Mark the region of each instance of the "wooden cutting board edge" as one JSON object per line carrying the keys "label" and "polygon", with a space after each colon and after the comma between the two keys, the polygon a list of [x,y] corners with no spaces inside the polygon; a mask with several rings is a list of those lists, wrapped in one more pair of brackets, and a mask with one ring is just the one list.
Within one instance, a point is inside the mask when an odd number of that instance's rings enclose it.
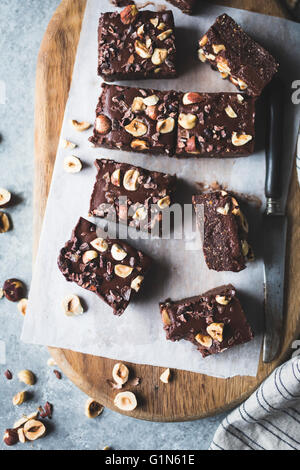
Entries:
{"label": "wooden cutting board edge", "polygon": [[[132,375],[142,378],[142,384],[133,389],[138,398],[139,406],[132,413],[123,413],[137,418],[154,421],[184,421],[206,417],[230,409],[248,397],[257,387],[289,354],[291,341],[300,334],[300,301],[297,289],[299,282],[300,250],[297,250],[300,238],[300,197],[295,168],[294,168],[288,207],[289,221],[287,275],[287,282],[289,286],[286,297],[287,317],[281,356],[271,364],[265,365],[261,360],[257,377],[235,377],[228,379],[221,379],[174,369],[172,381],[166,385],[160,382],[159,377],[164,368],[133,364],[129,364]],[[36,80],[35,121],[35,166],[34,189],[34,257],[37,250],[44,212],[48,195],[64,111],[67,99],[86,0],[62,0],[49,24],[42,42],[38,58]],[[114,406],[113,401],[116,391],[112,390],[106,380],[111,377],[112,366],[116,361],[57,348],[48,348],[51,354],[68,378],[88,395],[100,401],[103,405],[120,412]],[[258,0],[248,0],[243,3],[243,7],[253,11],[284,16],[282,9],[271,0],[267,0],[260,6]],[[229,6],[240,6],[241,2],[221,0],[217,2]]]}

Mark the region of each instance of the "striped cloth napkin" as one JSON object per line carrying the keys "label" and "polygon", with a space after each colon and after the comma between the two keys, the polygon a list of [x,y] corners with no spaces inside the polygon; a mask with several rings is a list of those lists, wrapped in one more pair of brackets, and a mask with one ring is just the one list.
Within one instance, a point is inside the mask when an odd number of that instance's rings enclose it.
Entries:
{"label": "striped cloth napkin", "polygon": [[263,383],[252,396],[225,418],[217,430],[209,450],[300,450],[300,356],[296,356],[275,370]]}

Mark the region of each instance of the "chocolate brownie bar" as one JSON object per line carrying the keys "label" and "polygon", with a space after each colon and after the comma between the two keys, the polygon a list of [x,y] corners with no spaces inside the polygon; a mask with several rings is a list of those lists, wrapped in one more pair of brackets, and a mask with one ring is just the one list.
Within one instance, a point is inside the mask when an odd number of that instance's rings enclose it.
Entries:
{"label": "chocolate brownie bar", "polygon": [[181,95],[180,99],[177,138],[176,157],[228,157],[247,156],[254,152],[255,122],[255,99],[236,93],[203,93],[189,92]]}
{"label": "chocolate brownie bar", "polygon": [[209,193],[193,196],[193,203],[199,228],[203,237],[203,250],[206,263],[209,269],[217,271],[229,271],[238,272],[246,268],[246,262],[253,260],[253,253],[248,241],[248,224],[246,219],[241,210],[236,198],[224,191],[215,191]]}
{"label": "chocolate brownie bar", "polygon": [[215,22],[199,42],[200,47],[199,51],[199,59],[203,62],[208,61],[214,69],[219,71],[224,79],[229,78],[233,84],[250,95],[257,96],[261,94],[264,88],[271,80],[273,76],[277,71],[279,66],[273,56],[265,49],[244,32],[241,28],[230,16],[223,14],[217,18]]}
{"label": "chocolate brownie bar", "polygon": [[236,295],[236,290],[233,285],[229,284],[212,289],[201,295],[192,297],[177,301],[173,301],[168,299],[164,302],[160,303],[160,311],[167,339],[173,341],[184,339],[193,343],[204,357],[221,352],[234,346],[245,343],[253,339],[254,335],[248,323],[240,303]]}
{"label": "chocolate brownie bar", "polygon": [[96,225],[81,217],[72,233],[71,238],[61,250],[58,260],[58,265],[60,270],[66,279],[73,282],[86,289],[94,292],[112,308],[115,315],[121,315],[139,290],[146,274],[152,262],[150,257],[132,247],[126,242],[122,240],[115,240],[107,238],[102,238],[96,230]]}
{"label": "chocolate brownie bar", "polygon": [[100,18],[98,32],[98,73],[106,81],[148,78],[168,78],[176,76],[176,53],[173,15],[171,11],[156,12],[148,11],[139,11],[134,4],[125,7],[121,12],[111,12],[103,13]]}
{"label": "chocolate brownie bar", "polygon": [[178,94],[173,91],[159,91],[151,89],[144,89],[102,84],[102,92],[96,110],[96,117],[93,136],[89,139],[96,147],[116,148],[126,150],[155,154],[164,153],[171,156],[175,147],[178,107]]}
{"label": "chocolate brownie bar", "polygon": [[155,171],[150,171],[140,167],[105,159],[100,159],[95,161],[95,165],[98,171],[90,203],[90,215],[102,217],[107,217],[113,220],[123,222],[133,227],[151,232],[158,222],[160,230],[163,210],[172,204],[176,183],[176,175],[173,176]]}
{"label": "chocolate brownie bar", "polygon": [[190,15],[193,13],[197,0],[168,0],[169,2],[181,10],[185,13]]}

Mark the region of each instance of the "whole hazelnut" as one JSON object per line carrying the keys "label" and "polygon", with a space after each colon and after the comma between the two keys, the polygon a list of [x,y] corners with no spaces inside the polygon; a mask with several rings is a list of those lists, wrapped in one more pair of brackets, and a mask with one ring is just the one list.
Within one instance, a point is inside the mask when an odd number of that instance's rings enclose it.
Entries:
{"label": "whole hazelnut", "polygon": [[9,300],[13,302],[16,302],[21,300],[24,296],[24,286],[22,282],[17,279],[9,279],[5,281],[3,288],[4,296]]}
{"label": "whole hazelnut", "polygon": [[6,429],[5,433],[3,437],[3,440],[6,445],[10,446],[15,445],[18,441],[19,443],[19,439],[17,431],[14,429]]}

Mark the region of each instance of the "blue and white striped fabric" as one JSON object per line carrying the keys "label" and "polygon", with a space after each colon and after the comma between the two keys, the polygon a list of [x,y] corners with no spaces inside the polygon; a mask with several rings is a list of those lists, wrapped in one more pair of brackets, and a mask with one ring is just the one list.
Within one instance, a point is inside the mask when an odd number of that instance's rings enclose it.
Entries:
{"label": "blue and white striped fabric", "polygon": [[300,356],[296,356],[278,368],[270,375],[250,398],[226,417],[216,431],[210,450],[300,450]]}

